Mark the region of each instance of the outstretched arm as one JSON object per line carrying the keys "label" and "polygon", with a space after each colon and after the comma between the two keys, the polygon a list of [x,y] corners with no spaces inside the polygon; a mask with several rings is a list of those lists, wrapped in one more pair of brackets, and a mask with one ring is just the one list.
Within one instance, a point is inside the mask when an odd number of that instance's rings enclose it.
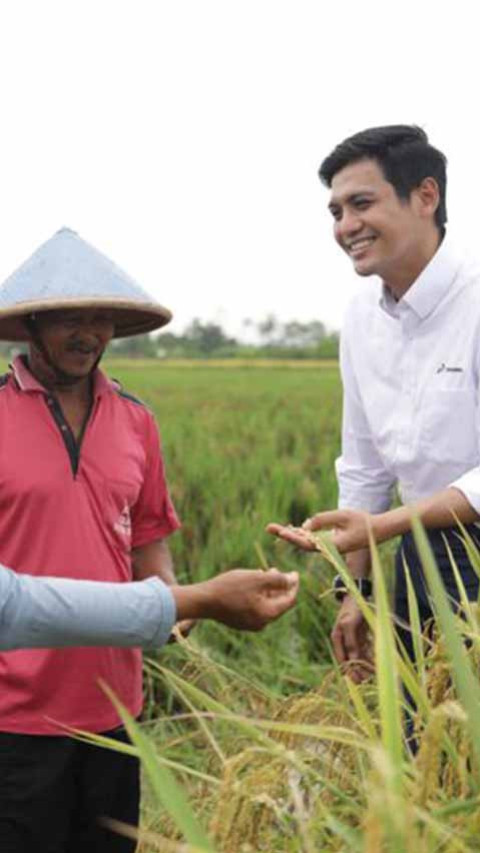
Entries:
{"label": "outstretched arm", "polygon": [[176,615],[175,600],[169,588],[157,578],[131,583],[111,583],[63,578],[37,577],[19,574],[0,565],[0,649],[81,646],[161,646],[168,640]]}
{"label": "outstretched arm", "polygon": [[158,647],[167,642],[176,619],[211,618],[238,629],[258,630],[293,606],[298,589],[297,573],[283,574],[272,568],[267,572],[251,570],[232,570],[205,582],[188,586],[166,586],[159,578],[153,577],[144,581],[125,584],[20,575],[0,565],[0,649],[78,646],[131,646]]}
{"label": "outstretched arm", "polygon": [[404,506],[378,514],[374,514],[352,509],[342,509],[318,513],[306,521],[301,528],[293,528],[278,524],[268,524],[267,531],[305,550],[315,550],[315,544],[311,537],[311,532],[330,531],[332,540],[341,553],[345,553],[369,547],[369,528],[374,539],[378,543],[389,540],[410,530],[413,516],[417,516],[426,528],[441,528],[455,525],[458,520],[465,525],[479,520],[479,515],[461,491],[454,487],[450,487],[410,506]]}

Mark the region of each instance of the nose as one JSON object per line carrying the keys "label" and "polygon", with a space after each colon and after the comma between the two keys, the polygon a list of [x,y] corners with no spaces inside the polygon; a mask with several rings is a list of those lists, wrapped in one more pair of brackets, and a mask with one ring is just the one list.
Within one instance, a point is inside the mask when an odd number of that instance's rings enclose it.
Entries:
{"label": "nose", "polygon": [[78,340],[80,340],[85,343],[92,344],[96,345],[101,335],[98,330],[93,327],[84,326],[76,330],[75,337]]}
{"label": "nose", "polygon": [[113,325],[110,320],[106,320],[102,318],[92,317],[87,316],[80,319],[77,323],[75,329],[75,334],[85,340],[92,342],[100,340],[106,337],[110,337],[113,333]]}
{"label": "nose", "polygon": [[96,329],[94,326],[90,327],[82,324],[82,326],[69,333],[67,347],[69,348],[78,346],[96,351],[104,347],[108,342],[110,338],[103,335],[100,329]]}

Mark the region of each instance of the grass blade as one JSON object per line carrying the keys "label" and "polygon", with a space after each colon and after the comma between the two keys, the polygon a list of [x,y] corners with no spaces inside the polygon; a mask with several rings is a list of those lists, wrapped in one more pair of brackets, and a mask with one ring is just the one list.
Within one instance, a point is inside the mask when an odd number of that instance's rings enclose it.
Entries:
{"label": "grass blade", "polygon": [[401,792],[401,771],[403,760],[403,732],[400,707],[400,696],[396,646],[385,581],[376,546],[370,532],[370,544],[377,616],[375,631],[375,656],[378,685],[379,704],[383,746],[390,760],[393,773],[392,784],[396,794]]}
{"label": "grass blade", "polygon": [[101,686],[117,711],[132,741],[139,751],[140,758],[156,795],[183,834],[188,843],[203,853],[214,853],[214,849],[203,830],[198,823],[192,811],[182,788],[178,785],[169,769],[158,762],[150,741],[141,728],[107,685],[102,681]]}
{"label": "grass blade", "polygon": [[458,626],[458,619],[453,612],[444,587],[426,534],[418,518],[412,517],[412,528],[416,544],[435,608],[437,620],[445,638],[446,650],[452,664],[452,674],[459,697],[468,718],[467,724],[471,735],[473,747],[477,761],[477,768],[480,763],[480,716],[478,712],[480,705],[480,686],[468,659],[466,651]]}

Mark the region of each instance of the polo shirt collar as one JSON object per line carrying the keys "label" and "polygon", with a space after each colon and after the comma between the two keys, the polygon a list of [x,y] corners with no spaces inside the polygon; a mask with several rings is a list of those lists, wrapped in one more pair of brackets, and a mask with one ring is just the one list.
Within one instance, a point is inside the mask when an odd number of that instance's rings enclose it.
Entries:
{"label": "polo shirt collar", "polygon": [[[27,392],[35,392],[48,393],[46,388],[38,381],[30,371],[24,356],[17,355],[10,366],[11,371],[20,390]],[[111,380],[98,368],[94,371],[94,398],[99,397],[106,393],[109,393],[115,389],[116,384]]]}
{"label": "polo shirt collar", "polygon": [[433,311],[451,289],[461,266],[462,260],[449,238],[445,237],[437,251],[415,281],[401,299],[397,303],[388,289],[384,286],[379,305],[390,315],[397,316],[406,309],[410,309],[420,321],[425,320]]}

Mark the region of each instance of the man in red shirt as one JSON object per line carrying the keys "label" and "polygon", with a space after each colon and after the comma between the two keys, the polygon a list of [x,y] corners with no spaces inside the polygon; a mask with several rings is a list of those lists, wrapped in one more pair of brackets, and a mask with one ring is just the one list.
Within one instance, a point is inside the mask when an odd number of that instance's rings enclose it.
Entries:
{"label": "man in red shirt", "polygon": [[[0,340],[28,340],[28,355],[16,357],[9,374],[0,381],[0,562],[22,573],[121,582],[157,575],[171,585],[175,580],[166,538],[180,526],[168,492],[154,416],[142,403],[126,394],[97,368],[105,348],[112,337],[147,332],[168,322],[171,315],[110,261],[68,229],[62,229],[7,280],[0,291]],[[141,650],[109,647],[17,650],[0,656],[0,851],[8,853],[83,853],[88,850],[122,853],[134,849],[135,844],[100,827],[98,818],[105,815],[135,825],[138,818],[138,764],[131,757],[77,743],[65,735],[65,725],[124,738],[117,714],[97,683],[102,678],[134,716],[140,713],[142,705]]]}

